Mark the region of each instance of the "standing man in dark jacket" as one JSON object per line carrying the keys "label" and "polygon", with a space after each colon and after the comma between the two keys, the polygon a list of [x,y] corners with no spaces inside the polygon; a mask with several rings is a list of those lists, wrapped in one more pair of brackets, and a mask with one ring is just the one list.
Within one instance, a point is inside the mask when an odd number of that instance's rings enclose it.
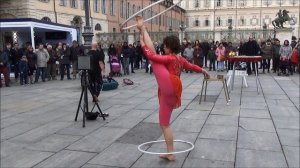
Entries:
{"label": "standing man in dark jacket", "polygon": [[277,73],[275,72],[279,71],[280,55],[279,50],[280,52],[280,46],[281,48],[280,43],[280,42],[277,38],[277,40],[275,40],[275,44],[273,46],[273,73]]}
{"label": "standing man in dark jacket", "polygon": [[267,40],[267,42],[263,45],[261,49],[262,53],[263,63],[262,65],[263,69],[263,73],[265,73],[265,69],[267,69],[268,74],[270,69],[270,64],[271,60],[273,57],[273,50],[274,52],[273,47],[271,41],[272,40]]}
{"label": "standing man in dark jacket", "polygon": [[5,81],[6,88],[7,87],[11,86],[10,85],[10,78],[9,74],[10,76],[8,69],[9,63],[9,59],[11,56],[11,45],[10,43],[6,43],[6,47],[0,56],[0,87],[2,87],[1,74],[3,74]]}
{"label": "standing man in dark jacket", "polygon": [[20,60],[23,55],[23,50],[19,48],[19,44],[18,43],[14,43],[14,45],[11,51],[12,55],[11,60],[11,64],[14,68],[15,81],[18,82],[19,74],[19,64]]}
{"label": "standing man in dark jacket", "polygon": [[242,41],[241,39],[240,44],[238,48],[238,55],[240,56],[245,55],[246,51],[245,50],[245,44],[243,40]]}
{"label": "standing man in dark jacket", "polygon": [[72,64],[73,72],[73,79],[76,79],[77,75],[78,65],[78,57],[79,55],[83,55],[83,51],[78,44],[79,43],[75,40],[74,39],[72,47],[70,49],[70,59]]}
{"label": "standing man in dark jacket", "polygon": [[102,58],[103,57],[105,61],[105,55],[104,51],[100,42],[98,42],[97,50],[100,52]]}
{"label": "standing man in dark jacket", "polygon": [[124,66],[123,64],[124,75],[127,75],[125,74],[129,75],[129,67],[130,53],[131,55],[130,49],[127,42],[124,42],[123,47],[122,53],[123,55],[123,60],[124,64],[123,62]]}
{"label": "standing man in dark jacket", "polygon": [[210,49],[210,45],[207,41],[206,39],[204,42],[202,42],[201,46],[203,53],[204,67],[207,67],[207,58],[208,52]]}
{"label": "standing man in dark jacket", "polygon": [[139,69],[140,67],[142,70],[142,63],[143,53],[140,43],[140,41],[137,41],[137,45],[135,49],[136,60],[135,67],[135,68]]}
{"label": "standing man in dark jacket", "polygon": [[56,62],[58,59],[57,55],[55,50],[52,49],[52,45],[48,44],[47,46],[47,50],[49,55],[49,59],[47,63],[47,74],[48,80],[57,80],[56,77]]}
{"label": "standing man in dark jacket", "polygon": [[134,64],[136,60],[135,49],[133,45],[131,43],[129,46],[130,51],[129,49],[130,53],[130,61],[131,69],[131,73],[135,73],[134,70]]}
{"label": "standing man in dark jacket", "polygon": [[[251,37],[250,35],[249,40],[245,45],[245,55],[250,56],[255,56],[259,55],[260,51],[260,48],[258,44],[252,36]],[[250,63],[251,62],[247,62],[247,71],[248,75],[251,75],[252,73]],[[257,65],[257,63],[253,63],[252,64],[252,68],[254,72],[258,70],[256,69],[255,68],[255,64]]]}
{"label": "standing man in dark jacket", "polygon": [[88,56],[89,54],[91,58],[91,70],[88,71],[89,88],[91,93],[93,97],[93,102],[99,102],[98,97],[100,93],[102,84],[103,84],[103,80],[102,76],[106,76],[104,59],[104,55],[100,53],[100,52],[98,49],[98,44],[96,41],[92,41],[91,48],[92,49],[88,52]]}

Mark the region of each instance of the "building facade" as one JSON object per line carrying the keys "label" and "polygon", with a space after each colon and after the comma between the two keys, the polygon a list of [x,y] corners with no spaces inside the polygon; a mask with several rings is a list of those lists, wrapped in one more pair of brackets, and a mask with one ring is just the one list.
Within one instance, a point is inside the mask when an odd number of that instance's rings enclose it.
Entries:
{"label": "building facade", "polygon": [[[187,28],[186,31],[190,31],[213,32],[208,34],[208,39],[221,40],[228,34],[229,26],[232,26],[233,37],[239,39],[245,39],[249,37],[248,35],[265,31],[268,31],[270,36],[273,33],[274,29],[272,22],[277,16],[276,15],[280,9],[285,9],[289,11],[289,16],[295,21],[286,22],[285,27],[289,27],[293,29],[292,35],[300,37],[299,25],[300,11],[300,4],[299,0],[183,0],[180,5],[180,6],[186,10],[186,19],[185,23]],[[238,32],[248,32],[248,34],[243,37]],[[263,38],[260,36],[256,38]],[[263,28],[264,24],[266,28]]]}
{"label": "building facade", "polygon": [[[106,5],[109,6],[105,12],[106,16],[107,14],[109,27],[110,27],[109,32],[120,32],[119,24],[123,22],[135,13],[157,1],[158,0],[109,0]],[[179,31],[179,27],[181,22],[185,20],[184,15],[185,11],[178,6],[174,8],[150,21],[146,24],[150,32],[157,32],[161,31],[165,32],[170,31]],[[173,0],[166,0],[164,2],[154,6],[152,8],[148,9],[142,13],[145,19],[149,18],[156,15],[161,12],[173,5]],[[135,23],[134,18],[125,25],[127,26],[131,25]],[[129,32],[132,32],[136,29],[132,28]]]}
{"label": "building facade", "polygon": [[[32,18],[49,22],[57,23],[76,27],[79,41],[83,41],[81,34],[85,25],[85,6],[84,4],[85,0],[21,0],[1,0],[0,3],[1,8],[0,11],[0,19],[27,18]],[[90,10],[90,23],[95,35],[106,33],[120,33],[120,23],[124,21],[129,17],[138,11],[152,3],[156,2],[158,0],[89,0]],[[147,26],[151,32],[174,31],[178,31],[180,23],[185,20],[184,15],[184,9],[177,7],[148,22]],[[151,17],[159,13],[172,5],[173,5],[173,0],[166,0],[166,1],[149,9],[142,13],[146,19]],[[136,27],[125,31],[128,33],[132,33],[136,31]],[[132,25],[135,21],[133,19],[125,25]]]}

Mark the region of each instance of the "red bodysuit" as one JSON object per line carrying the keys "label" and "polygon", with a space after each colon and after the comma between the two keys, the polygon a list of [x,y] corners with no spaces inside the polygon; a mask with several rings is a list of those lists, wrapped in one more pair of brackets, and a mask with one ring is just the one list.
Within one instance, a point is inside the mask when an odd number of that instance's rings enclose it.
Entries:
{"label": "red bodysuit", "polygon": [[143,51],[146,57],[152,62],[152,66],[158,85],[158,95],[160,107],[159,113],[159,117],[160,125],[164,126],[168,126],[170,121],[171,114],[173,109],[181,106],[181,100],[182,86],[180,78],[180,75],[183,69],[191,70],[199,73],[202,72],[202,68],[193,64],[189,63],[186,59],[180,56],[172,55],[158,55],[154,53],[148,48],[145,46],[143,46]]}

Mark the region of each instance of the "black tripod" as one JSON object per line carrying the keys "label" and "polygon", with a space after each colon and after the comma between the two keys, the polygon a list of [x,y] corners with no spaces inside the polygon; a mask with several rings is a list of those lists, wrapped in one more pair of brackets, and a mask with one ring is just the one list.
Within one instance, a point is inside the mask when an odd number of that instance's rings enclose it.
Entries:
{"label": "black tripod", "polygon": [[[88,74],[87,70],[83,70],[82,72],[81,81],[82,89],[81,96],[79,102],[75,119],[76,122],[79,113],[80,108],[81,109],[83,113],[83,127],[85,127],[86,112],[89,112],[88,101],[88,85],[87,72]],[[92,113],[96,105],[98,109],[101,117],[105,120],[105,116],[107,116],[103,114],[98,103],[99,102],[93,101],[94,103],[94,105],[91,111]],[[83,103],[82,105],[82,101],[83,99]]]}

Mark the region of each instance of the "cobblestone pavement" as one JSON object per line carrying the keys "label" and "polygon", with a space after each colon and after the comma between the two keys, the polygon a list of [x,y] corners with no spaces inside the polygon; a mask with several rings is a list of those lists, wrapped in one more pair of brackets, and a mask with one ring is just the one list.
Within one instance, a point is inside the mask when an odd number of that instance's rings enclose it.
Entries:
{"label": "cobblestone pavement", "polygon": [[[150,155],[139,152],[137,147],[140,143],[163,138],[158,123],[158,107],[156,82],[154,76],[140,70],[128,77],[136,83],[131,86],[122,86],[121,82],[124,77],[115,78],[121,83],[117,90],[101,92],[100,105],[103,111],[111,115],[104,122],[100,117],[95,121],[88,121],[85,128],[82,128],[82,115],[79,115],[79,119],[76,123],[74,119],[81,90],[79,80],[61,81],[51,81],[23,87],[15,86],[8,88],[1,88],[1,167],[74,167],[93,168],[134,167],[182,167],[186,168],[195,167],[299,167],[299,75],[287,77],[278,77],[273,74],[260,74],[260,80],[259,84],[260,94],[256,93],[255,76],[247,77],[249,88],[242,87],[242,79],[236,78],[235,87],[231,94],[231,103],[227,106],[221,83],[211,81],[208,85],[207,100],[199,105],[199,94],[204,76],[195,73],[182,75],[183,86],[182,107],[173,111],[171,127],[174,133],[174,138],[189,141],[195,143],[195,148],[192,152],[175,155],[177,159],[174,163],[159,159],[157,155]],[[165,152],[165,144],[150,145],[148,150]],[[181,150],[189,147],[182,144],[175,143],[175,150]]]}

